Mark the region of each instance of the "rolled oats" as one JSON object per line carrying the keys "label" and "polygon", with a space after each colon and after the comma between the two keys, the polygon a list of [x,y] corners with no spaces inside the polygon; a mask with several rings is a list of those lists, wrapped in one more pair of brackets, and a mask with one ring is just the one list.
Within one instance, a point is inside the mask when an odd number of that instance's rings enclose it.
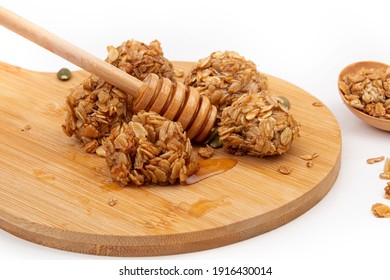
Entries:
{"label": "rolled oats", "polygon": [[324,105],[322,102],[318,101],[314,102],[311,104],[316,107],[323,107]]}
{"label": "rolled oats", "polygon": [[[94,153],[101,143],[102,138],[108,136],[111,130],[123,122],[129,122],[133,116],[132,107],[132,97],[119,89],[107,83],[103,80],[93,75],[91,75],[79,85],[71,89],[70,93],[66,100],[67,106],[67,114],[65,122],[62,126],[66,135],[71,136],[73,135],[84,143],[84,150],[90,153]],[[174,72],[172,64],[164,57],[159,42],[155,40],[148,45],[132,40],[125,42],[117,48],[110,46],[107,48],[108,54],[106,61],[120,69],[142,80],[150,73],[154,73],[161,77],[165,77],[170,79],[174,79]]]}
{"label": "rolled oats", "polygon": [[203,158],[209,158],[213,156],[214,149],[210,146],[208,145],[205,147],[200,147],[198,150],[198,155],[202,157]]}
{"label": "rolled oats", "polygon": [[243,94],[230,106],[225,108],[222,113],[221,120],[219,124],[218,132],[224,148],[229,152],[238,155],[248,154],[254,156],[264,156],[282,154],[286,152],[295,138],[299,137],[299,125],[292,115],[282,103],[279,97],[265,91]]}
{"label": "rolled oats", "polygon": [[229,106],[243,94],[253,91],[260,91],[268,88],[268,81],[265,75],[257,71],[255,64],[241,56],[237,52],[229,51],[218,51],[211,54],[211,55],[198,61],[191,71],[186,77],[184,83],[188,86],[194,87],[202,94],[208,97],[213,105],[217,106],[218,112],[218,116],[222,115],[222,111],[225,107]]}
{"label": "rolled oats", "polygon": [[390,199],[390,181],[389,181],[384,189],[385,193],[384,196],[386,199]]}
{"label": "rolled oats", "polygon": [[312,159],[312,155],[308,154],[300,156],[300,158],[307,161]]}
{"label": "rolled oats", "polygon": [[381,179],[390,180],[390,174],[382,173],[381,172],[380,177]]}
{"label": "rolled oats", "polygon": [[314,161],[313,160],[318,157],[319,157],[319,154],[318,153],[314,153],[312,154],[308,154],[300,156],[300,158],[306,161],[306,165],[309,169],[310,168],[314,165]]}
{"label": "rolled oats", "polygon": [[348,104],[357,109],[371,116],[386,119],[390,119],[390,74],[389,69],[382,68],[372,69],[362,68],[356,73],[345,75],[339,83],[339,88],[343,94]]}
{"label": "rolled oats", "polygon": [[96,147],[96,151],[95,151],[98,156],[105,157],[106,155],[104,148],[100,145],[97,149]]}
{"label": "rolled oats", "polygon": [[311,154],[307,154],[299,156],[302,159],[306,161],[311,161],[316,158],[320,156],[319,155],[318,153],[315,153]]}
{"label": "rolled oats", "polygon": [[380,174],[380,177],[381,179],[390,180],[390,158],[386,158],[384,165],[383,171],[384,172]]}
{"label": "rolled oats", "polygon": [[372,164],[380,162],[384,160],[385,158],[384,156],[380,156],[380,157],[371,158],[367,159],[367,163],[370,164]]}
{"label": "rolled oats", "polygon": [[29,131],[31,129],[31,125],[27,125],[29,124],[25,125],[23,129],[20,130],[22,131]]}
{"label": "rolled oats", "polygon": [[386,158],[384,165],[384,170],[383,168],[384,173],[390,175],[390,158]]}
{"label": "rolled oats", "polygon": [[314,159],[320,156],[321,155],[315,152],[312,154],[312,159]]}
{"label": "rolled oats", "polygon": [[111,132],[109,136],[103,140],[103,146],[106,156],[107,163],[110,169],[112,179],[124,185],[133,184],[138,185],[151,184],[167,184],[184,183],[186,179],[196,171],[198,167],[198,160],[189,140],[179,123],[171,121],[153,112],[140,111],[138,114],[134,115],[131,121],[115,127]]}
{"label": "rolled oats", "polygon": [[292,168],[290,166],[286,165],[281,165],[278,169],[279,172],[285,175],[289,175],[292,171]]}
{"label": "rolled oats", "polygon": [[180,78],[184,77],[185,73],[185,72],[184,70],[176,69],[174,71],[174,75],[176,78]]}
{"label": "rolled oats", "polygon": [[116,197],[112,196],[112,198],[111,196],[108,202],[108,205],[111,206],[115,206],[117,204],[118,200]]}
{"label": "rolled oats", "polygon": [[377,203],[373,205],[371,209],[373,214],[377,217],[380,218],[386,217],[390,217],[390,207],[384,204],[380,203]]}

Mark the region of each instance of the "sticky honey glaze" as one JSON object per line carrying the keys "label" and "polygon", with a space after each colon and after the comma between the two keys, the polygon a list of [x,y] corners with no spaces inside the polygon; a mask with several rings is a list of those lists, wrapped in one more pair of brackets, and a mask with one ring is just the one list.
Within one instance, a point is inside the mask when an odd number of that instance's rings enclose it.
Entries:
{"label": "sticky honey glaze", "polygon": [[232,168],[237,165],[237,160],[230,158],[215,158],[217,159],[212,159],[200,160],[199,163],[199,169],[192,175],[186,179],[186,184],[194,184],[200,181],[215,175],[220,174]]}
{"label": "sticky honey glaze", "polygon": [[197,218],[201,217],[211,210],[212,210],[220,206],[231,205],[231,203],[227,201],[225,201],[224,197],[221,197],[216,200],[214,200],[202,199],[191,205],[191,206],[187,213],[191,216]]}

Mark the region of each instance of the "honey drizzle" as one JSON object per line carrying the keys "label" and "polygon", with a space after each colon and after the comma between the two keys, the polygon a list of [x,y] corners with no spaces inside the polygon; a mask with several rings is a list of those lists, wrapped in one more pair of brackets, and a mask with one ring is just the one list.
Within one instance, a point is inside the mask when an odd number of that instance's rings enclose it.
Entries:
{"label": "honey drizzle", "polygon": [[231,204],[231,202],[225,201],[224,198],[225,197],[221,197],[216,200],[214,200],[202,199],[195,203],[191,205],[189,210],[187,211],[188,215],[192,216],[193,217],[199,218],[203,216],[208,212],[220,206],[232,205]]}
{"label": "honey drizzle", "polygon": [[232,168],[237,164],[237,160],[230,158],[215,158],[217,159],[212,159],[200,160],[199,163],[199,169],[192,175],[186,179],[186,184],[191,185],[189,184],[194,184],[209,177],[220,174]]}

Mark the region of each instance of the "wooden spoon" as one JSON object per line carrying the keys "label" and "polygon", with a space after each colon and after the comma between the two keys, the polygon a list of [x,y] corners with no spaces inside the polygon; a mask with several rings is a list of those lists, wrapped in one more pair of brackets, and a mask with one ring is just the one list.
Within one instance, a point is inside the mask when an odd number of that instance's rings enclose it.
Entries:
{"label": "wooden spoon", "polygon": [[[381,130],[390,131],[390,119],[384,119],[371,116],[351,106],[345,98],[344,94],[339,87],[339,92],[342,99],[349,110],[356,116],[361,119],[368,124]],[[357,62],[349,65],[344,68],[339,74],[338,81],[342,81],[345,75],[358,72],[362,68],[388,68],[389,66],[385,64],[380,62],[368,61],[360,61],[362,62]]]}
{"label": "wooden spoon", "polygon": [[109,83],[121,89],[130,94],[134,97],[134,108],[136,112],[142,110],[151,110],[157,112],[171,120],[180,122],[184,130],[186,130],[189,138],[199,142],[205,139],[214,126],[217,114],[217,108],[212,105],[207,97],[201,95],[193,88],[189,88],[179,82],[174,83],[165,78],[160,78],[154,74],[149,74],[142,82],[134,77],[72,44],[17,15],[0,6],[0,24],[18,34],[76,65],[89,72],[94,74]]}

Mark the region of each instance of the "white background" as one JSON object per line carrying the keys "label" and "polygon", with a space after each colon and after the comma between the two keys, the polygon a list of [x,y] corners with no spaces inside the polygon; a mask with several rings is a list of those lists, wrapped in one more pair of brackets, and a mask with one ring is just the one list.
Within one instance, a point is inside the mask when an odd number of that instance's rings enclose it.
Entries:
{"label": "white background", "polygon": [[[353,62],[364,60],[374,60],[390,63],[390,3],[386,1],[321,1],[204,1],[121,1],[117,0],[101,1],[20,1],[0,1],[1,5],[51,31],[101,58],[106,58],[106,45],[120,45],[124,40],[133,39],[147,43],[157,38],[162,44],[165,56],[171,60],[195,61],[217,50],[234,50],[257,64],[260,71],[276,76],[297,85],[318,98],[329,107],[338,120],[342,133],[342,164],[339,177],[328,195],[313,208],[290,223],[272,231],[239,243],[206,251],[172,256],[147,258],[109,258],[71,253],[48,248],[25,241],[0,230],[0,278],[5,273],[22,266],[18,273],[31,273],[32,279],[38,279],[38,268],[45,267],[49,272],[62,267],[62,275],[82,275],[65,267],[84,267],[96,279],[116,279],[117,267],[123,264],[145,264],[173,264],[180,260],[199,266],[218,264],[234,261],[238,264],[246,264],[249,260],[259,265],[271,265],[275,271],[270,279],[327,279],[338,276],[368,278],[388,276],[390,245],[390,219],[377,219],[370,212],[371,205],[377,202],[390,203],[383,198],[383,190],[387,182],[378,178],[384,164],[369,165],[365,162],[367,158],[382,155],[390,157],[389,133],[369,127],[356,118],[344,107],[337,90],[337,75],[343,67]],[[62,67],[78,68],[0,26],[0,60],[29,69],[44,71],[56,71]],[[53,263],[45,264],[45,260],[59,260]],[[321,119],[314,120],[321,126]],[[90,260],[80,264],[78,260]],[[31,264],[30,260],[41,260]]]}

